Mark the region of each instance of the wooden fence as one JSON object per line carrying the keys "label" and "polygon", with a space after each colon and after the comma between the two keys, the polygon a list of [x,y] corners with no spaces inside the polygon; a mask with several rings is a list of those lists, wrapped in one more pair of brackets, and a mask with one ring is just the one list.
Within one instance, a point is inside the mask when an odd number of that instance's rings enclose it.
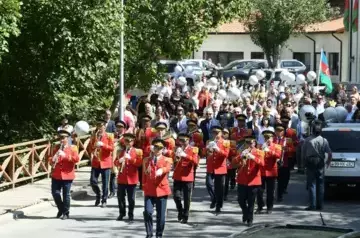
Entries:
{"label": "wooden fence", "polygon": [[[0,147],[0,189],[14,188],[18,185],[31,182],[32,183],[37,179],[50,176],[51,171],[51,167],[48,162],[48,159],[54,146],[60,142],[56,140],[41,139],[37,140]],[[79,150],[80,162],[76,165],[76,169],[83,165],[87,165],[92,158],[88,152],[88,147],[90,140],[90,135],[86,135],[78,138],[77,143]]]}

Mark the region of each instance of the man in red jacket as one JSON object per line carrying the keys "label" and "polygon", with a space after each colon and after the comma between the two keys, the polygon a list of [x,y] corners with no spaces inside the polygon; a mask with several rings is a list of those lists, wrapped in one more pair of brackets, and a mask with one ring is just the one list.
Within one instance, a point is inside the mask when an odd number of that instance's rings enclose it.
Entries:
{"label": "man in red jacket", "polygon": [[255,136],[249,136],[245,138],[246,147],[233,161],[233,165],[238,168],[237,182],[238,186],[238,202],[242,210],[243,216],[243,222],[247,222],[248,226],[252,226],[253,220],[254,206],[258,188],[261,186],[261,167],[264,166],[264,154],[261,150],[257,149],[257,144]]}
{"label": "man in red jacket", "polygon": [[147,233],[147,237],[153,237],[153,223],[152,216],[155,205],[157,214],[156,219],[156,237],[162,237],[165,226],[165,218],[167,201],[168,197],[171,193],[168,179],[168,175],[171,170],[173,162],[172,158],[166,157],[162,154],[166,146],[166,142],[161,139],[154,139],[152,142],[151,152],[150,157],[144,158],[143,163],[143,185],[144,197],[145,211],[143,212],[146,231]]}
{"label": "man in red jacket", "polygon": [[114,149],[114,135],[111,133],[106,133],[105,129],[106,121],[103,119],[99,119],[97,123],[97,128],[94,134],[90,139],[89,148],[91,154],[93,155],[91,165],[92,166],[91,173],[90,183],[94,192],[96,195],[95,207],[100,204],[100,189],[98,185],[98,179],[101,173],[102,183],[102,197],[101,199],[102,207],[106,207],[107,198],[108,196],[109,182],[111,169],[113,165],[112,153]]}
{"label": "man in red jacket", "polygon": [[[178,134],[178,142],[179,146],[176,150],[175,155],[175,167],[173,175],[174,183],[173,191],[174,195],[174,200],[177,208],[178,214],[178,220],[182,223],[187,223],[188,219],[191,200],[192,191],[194,179],[194,169],[198,162],[198,158],[199,148],[189,145],[190,135],[185,133]],[[181,196],[182,192],[184,197],[184,208],[182,205],[181,200]]]}
{"label": "man in red jacket", "polygon": [[[56,147],[54,155],[49,158],[49,163],[53,166],[52,175],[52,182],[51,187],[52,195],[58,209],[57,218],[60,218],[64,220],[69,218],[70,200],[70,192],[72,183],[75,177],[75,171],[74,173],[75,164],[79,162],[78,149],[76,145],[70,145],[69,140],[71,133],[65,130],[59,130],[58,134],[60,138],[60,146]],[[63,194],[63,199],[62,201],[61,194],[61,189]]]}
{"label": "man in red jacket", "polygon": [[142,163],[143,153],[141,149],[137,149],[133,147],[135,139],[135,135],[130,133],[123,134],[124,148],[117,156],[114,163],[119,169],[117,181],[118,181],[118,187],[117,194],[119,210],[119,217],[116,219],[119,221],[123,220],[123,218],[126,214],[126,205],[125,198],[126,194],[129,206],[128,209],[129,209],[128,216],[131,223],[134,219],[135,197],[135,192],[137,183],[139,182],[138,169]]}
{"label": "man in red jacket", "polygon": [[281,146],[272,142],[275,135],[274,131],[266,130],[262,132],[264,137],[265,141],[264,145],[262,146],[262,150],[265,154],[264,161],[264,165],[261,170],[262,182],[262,186],[259,188],[257,196],[257,203],[258,207],[256,213],[256,214],[260,214],[265,204],[263,198],[263,194],[266,188],[266,200],[267,214],[271,214],[273,209],[274,199],[275,185],[278,174],[278,169],[277,163],[281,156]]}
{"label": "man in red jacket", "polygon": [[214,140],[215,141],[207,142],[207,165],[206,186],[209,194],[211,198],[211,203],[210,207],[211,209],[216,207],[216,214],[218,215],[221,211],[223,205],[224,193],[224,187],[225,177],[227,173],[227,159],[229,154],[230,148],[230,141],[223,139],[222,134],[222,127],[218,126],[213,126],[211,129]]}

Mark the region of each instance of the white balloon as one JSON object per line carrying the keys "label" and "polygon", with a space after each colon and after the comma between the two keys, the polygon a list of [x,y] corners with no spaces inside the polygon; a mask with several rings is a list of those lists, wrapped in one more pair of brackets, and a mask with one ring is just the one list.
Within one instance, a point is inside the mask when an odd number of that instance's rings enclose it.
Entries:
{"label": "white balloon", "polygon": [[235,87],[231,87],[233,88],[229,88],[228,93],[228,97],[230,101],[235,101],[239,99],[241,95],[241,91],[237,88]]}
{"label": "white balloon", "polygon": [[311,71],[307,73],[307,79],[310,81],[308,82],[312,82],[316,79],[317,75],[314,71]]}
{"label": "white balloon", "polygon": [[339,123],[343,123],[346,119],[348,113],[346,109],[344,108],[346,107],[340,106],[336,107],[335,109],[337,113],[337,117],[336,115],[337,120]]}
{"label": "white balloon", "polygon": [[192,74],[193,72],[193,67],[191,66],[187,66],[185,70],[186,73],[188,74]]}
{"label": "white balloon", "polygon": [[214,77],[211,77],[208,81],[207,83],[212,86],[217,86],[218,84],[218,79]]}
{"label": "white balloon", "polygon": [[219,99],[223,100],[226,99],[227,95],[227,92],[223,89],[222,89],[218,91]]}
{"label": "white balloon", "polygon": [[198,81],[197,84],[196,82],[194,86],[196,91],[202,91],[200,90],[204,87],[204,83],[202,81]]}
{"label": "white balloon", "polygon": [[297,85],[301,85],[305,83],[306,79],[304,75],[302,74],[298,74],[300,75],[297,75],[296,79],[296,83]]}
{"label": "white balloon", "polygon": [[249,84],[253,86],[259,83],[259,80],[257,76],[255,75],[251,75],[249,79]]}
{"label": "white balloon", "polygon": [[181,73],[183,71],[181,66],[177,65],[174,70],[176,74],[177,73]]}
{"label": "white balloon", "polygon": [[283,70],[280,74],[280,78],[282,81],[286,81],[287,77],[287,76],[289,73],[289,71],[285,70]]}
{"label": "white balloon", "polygon": [[186,78],[182,76],[177,79],[177,83],[181,86],[183,86],[187,84]]}
{"label": "white balloon", "polygon": [[327,108],[326,108],[323,114],[324,116],[325,121],[328,122],[336,122],[337,118],[337,112],[335,108],[333,107],[329,107]]}
{"label": "white balloon", "polygon": [[261,80],[265,78],[266,77],[266,73],[262,70],[258,70],[256,73],[256,78],[257,76],[258,80]]}
{"label": "white balloon", "polygon": [[299,112],[299,116],[301,120],[308,123],[309,121],[305,115],[307,113],[312,113],[314,116],[316,112],[316,110],[313,106],[309,105],[305,105],[303,106],[302,106]]}
{"label": "white balloon", "polygon": [[78,136],[83,136],[89,133],[90,129],[90,127],[88,123],[84,121],[80,121],[78,122],[77,122],[75,126],[74,131]]}
{"label": "white balloon", "polygon": [[286,76],[287,80],[286,78],[286,83],[289,85],[295,85],[296,81],[296,76],[292,73],[288,73]]}

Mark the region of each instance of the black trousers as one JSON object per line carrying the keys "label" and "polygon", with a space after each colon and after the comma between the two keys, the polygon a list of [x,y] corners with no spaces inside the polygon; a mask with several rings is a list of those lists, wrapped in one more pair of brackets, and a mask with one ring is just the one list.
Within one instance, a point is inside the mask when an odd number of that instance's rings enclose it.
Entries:
{"label": "black trousers", "polygon": [[111,171],[110,178],[110,182],[109,187],[110,193],[115,193],[116,188],[116,184],[115,182],[116,178],[116,174],[112,172]]}
{"label": "black trousers", "polygon": [[229,183],[230,185],[232,190],[235,187],[236,183],[235,176],[236,178],[236,169],[228,169],[227,172],[225,180],[225,183],[224,196],[227,197],[229,190]]}
{"label": "black trousers", "polygon": [[128,209],[128,213],[129,217],[133,217],[134,213],[135,203],[135,197],[136,185],[130,185],[122,184],[118,184],[117,196],[118,202],[119,212],[120,216],[125,216],[126,214],[126,204],[125,197],[127,194],[128,205],[129,203]]}
{"label": "black trousers", "polygon": [[271,210],[273,209],[274,199],[275,185],[276,177],[262,177],[262,184],[260,188],[258,190],[257,197],[257,201],[258,209],[262,210],[261,209],[265,206],[263,195],[266,188],[266,204],[267,210]]}
{"label": "black trousers", "polygon": [[139,188],[142,189],[142,180],[143,166],[140,166],[138,169],[138,175],[140,183]]}
{"label": "black trousers", "polygon": [[252,186],[240,185],[239,183],[238,188],[238,202],[242,210],[243,216],[243,220],[246,221],[253,221],[253,217],[255,201],[257,194],[257,193],[259,186]]}
{"label": "black trousers", "polygon": [[[189,216],[190,205],[193,186],[193,182],[176,181],[175,179],[173,189],[173,196],[177,209],[178,212],[182,214],[183,217],[188,218]],[[183,194],[184,203],[184,207],[182,204],[182,196]]]}
{"label": "black trousers", "polygon": [[224,188],[225,174],[215,174],[207,173],[206,178],[206,184],[207,190],[211,198],[211,202],[214,203],[216,203],[216,209],[221,209],[223,205],[224,193]]}
{"label": "black trousers", "polygon": [[278,198],[282,198],[284,193],[287,189],[289,183],[290,177],[290,168],[288,167],[280,167],[278,170],[278,177],[277,182],[278,180],[278,185],[277,194]]}

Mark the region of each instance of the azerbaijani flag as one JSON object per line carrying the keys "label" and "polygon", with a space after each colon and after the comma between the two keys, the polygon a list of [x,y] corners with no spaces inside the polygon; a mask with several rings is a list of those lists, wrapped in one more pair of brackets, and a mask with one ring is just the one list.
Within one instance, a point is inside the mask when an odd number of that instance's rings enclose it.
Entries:
{"label": "azerbaijani flag", "polygon": [[355,0],[353,9],[352,10],[352,30],[353,32],[357,32],[358,28],[358,17],[359,5],[359,1],[357,0]]}
{"label": "azerbaijani flag", "polygon": [[343,21],[345,29],[347,31],[349,31],[349,25],[350,9],[350,4],[349,0],[345,0],[344,15],[344,19],[343,17],[344,23]]}
{"label": "azerbaijani flag", "polygon": [[320,66],[319,71],[319,75],[320,83],[324,84],[326,87],[325,93],[329,94],[332,92],[333,88],[332,82],[331,80],[329,67],[328,63],[327,58],[323,50],[321,50]]}

